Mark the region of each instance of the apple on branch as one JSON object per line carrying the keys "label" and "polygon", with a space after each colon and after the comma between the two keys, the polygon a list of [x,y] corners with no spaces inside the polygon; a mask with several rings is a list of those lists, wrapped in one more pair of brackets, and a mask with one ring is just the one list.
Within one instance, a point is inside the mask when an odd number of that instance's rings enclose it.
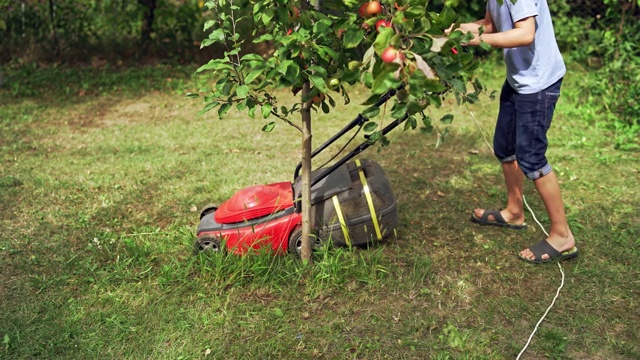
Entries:
{"label": "apple on branch", "polygon": [[299,18],[300,12],[299,8],[297,6],[293,5],[289,8],[289,21],[295,21]]}
{"label": "apple on branch", "polygon": [[379,1],[369,1],[371,2],[366,2],[361,5],[358,12],[359,12],[360,16],[364,18],[370,18],[376,16],[381,13],[382,13],[383,8]]}
{"label": "apple on branch", "polygon": [[383,19],[376,21],[376,28],[377,32],[381,32],[380,27],[391,27],[391,22],[387,20]]}
{"label": "apple on branch", "polygon": [[381,57],[382,61],[386,63],[397,63],[399,64],[403,62],[404,58],[404,56],[401,51],[392,46],[389,46],[382,52]]}

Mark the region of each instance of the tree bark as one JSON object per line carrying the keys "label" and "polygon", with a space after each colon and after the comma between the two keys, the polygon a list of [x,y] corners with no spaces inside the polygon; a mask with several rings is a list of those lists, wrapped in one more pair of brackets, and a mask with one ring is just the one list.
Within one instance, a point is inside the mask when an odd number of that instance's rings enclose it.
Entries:
{"label": "tree bark", "polygon": [[312,261],[311,257],[312,249],[311,224],[311,214],[310,210],[311,204],[310,200],[311,168],[311,154],[312,142],[311,119],[311,110],[310,101],[305,100],[309,98],[310,90],[310,84],[308,80],[304,82],[302,92],[302,107],[301,111],[302,123],[302,146],[301,193],[302,225],[302,238],[301,259],[309,265]]}
{"label": "tree bark", "polygon": [[146,8],[143,17],[143,23],[141,29],[141,45],[144,53],[146,53],[151,41],[151,34],[153,31],[153,26],[155,11],[157,4],[157,0],[138,0],[138,3],[142,5]]}
{"label": "tree bark", "polygon": [[57,57],[60,53],[59,43],[57,37],[56,29],[55,10],[54,0],[49,0],[49,14],[51,25],[51,34],[54,46],[54,56],[56,56]]}

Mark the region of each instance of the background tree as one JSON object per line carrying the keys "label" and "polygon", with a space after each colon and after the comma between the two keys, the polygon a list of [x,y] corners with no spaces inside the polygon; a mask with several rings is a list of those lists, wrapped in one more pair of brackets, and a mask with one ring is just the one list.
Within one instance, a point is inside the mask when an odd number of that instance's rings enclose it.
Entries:
{"label": "background tree", "polygon": [[[190,97],[202,96],[206,102],[203,113],[216,108],[220,118],[233,107],[247,111],[250,117],[264,119],[263,131],[271,131],[279,120],[302,131],[302,205],[303,260],[309,260],[310,252],[309,186],[311,169],[311,111],[330,112],[337,98],[349,104],[348,85],[363,84],[372,92],[365,105],[371,105],[387,92],[400,89],[397,96],[381,109],[373,105],[365,109],[362,116],[373,120],[365,128],[369,133],[369,142],[389,142],[379,130],[378,123],[407,116],[405,128],[416,128],[420,122],[427,129],[432,129],[432,120],[424,111],[430,106],[440,107],[444,94],[452,92],[459,103],[476,101],[484,86],[472,76],[476,65],[471,54],[462,51],[460,42],[468,39],[460,32],[455,32],[447,39],[442,33],[459,18],[451,8],[443,7],[438,12],[428,11],[429,0],[370,1],[362,3],[348,0],[322,2],[323,10],[319,11],[302,2],[291,0],[256,0],[241,2],[237,0],[207,1],[206,6],[213,11],[213,19],[206,21],[204,29],[210,33],[201,46],[224,46],[224,56],[212,60],[199,68],[198,72],[209,71],[216,85]],[[244,23],[250,23],[254,43],[269,42],[275,51],[268,55],[243,52],[247,41],[237,30]],[[284,87],[301,96],[295,104],[280,104],[274,91]],[[448,124],[453,117],[446,116],[440,120]],[[242,9],[247,6],[251,13],[243,14]]]}
{"label": "background tree", "polygon": [[151,41],[151,34],[153,30],[155,11],[157,4],[157,0],[138,0],[138,3],[145,7],[145,11],[143,13],[143,20],[141,30],[141,44],[145,52]]}

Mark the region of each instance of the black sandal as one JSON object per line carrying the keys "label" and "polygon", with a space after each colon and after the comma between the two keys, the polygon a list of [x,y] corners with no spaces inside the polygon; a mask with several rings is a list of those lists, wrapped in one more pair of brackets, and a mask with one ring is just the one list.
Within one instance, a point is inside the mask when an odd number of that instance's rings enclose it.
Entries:
{"label": "black sandal", "polygon": [[[499,210],[484,210],[483,216],[477,217],[474,212],[471,217],[471,221],[477,223],[481,225],[487,225],[507,228],[520,230],[527,227],[526,223],[519,224],[509,223],[505,221]],[[491,215],[493,215],[494,220],[490,220],[487,218]]]}
{"label": "black sandal", "polygon": [[[556,261],[560,262],[560,261],[572,259],[578,257],[579,252],[577,247],[574,246],[572,249],[562,252],[558,251],[550,245],[546,239],[545,239],[532,246],[527,248],[534,254],[535,258],[532,260],[522,256],[518,254],[519,258],[527,262],[537,264],[546,263]],[[550,258],[546,259],[542,259],[543,254],[548,254]]]}

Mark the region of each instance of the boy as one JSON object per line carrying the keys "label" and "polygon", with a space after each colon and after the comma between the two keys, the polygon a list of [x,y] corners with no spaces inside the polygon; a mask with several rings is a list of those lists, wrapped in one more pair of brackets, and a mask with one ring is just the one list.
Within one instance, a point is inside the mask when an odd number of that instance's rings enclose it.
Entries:
{"label": "boy", "polygon": [[534,264],[578,257],[574,238],[567,222],[557,178],[545,156],[548,144],[546,136],[560,92],[561,85],[566,69],[556,42],[550,14],[546,0],[517,0],[515,4],[508,0],[488,0],[484,19],[460,25],[460,30],[476,35],[467,45],[477,45],[484,42],[494,47],[503,48],[507,74],[500,98],[500,107],[494,137],[494,153],[501,163],[507,190],[507,206],[501,210],[474,209],[471,220],[477,223],[516,229],[525,228],[522,192],[524,176],[533,181],[544,203],[551,222],[551,228],[547,238],[521,251],[518,256],[523,260]]}

